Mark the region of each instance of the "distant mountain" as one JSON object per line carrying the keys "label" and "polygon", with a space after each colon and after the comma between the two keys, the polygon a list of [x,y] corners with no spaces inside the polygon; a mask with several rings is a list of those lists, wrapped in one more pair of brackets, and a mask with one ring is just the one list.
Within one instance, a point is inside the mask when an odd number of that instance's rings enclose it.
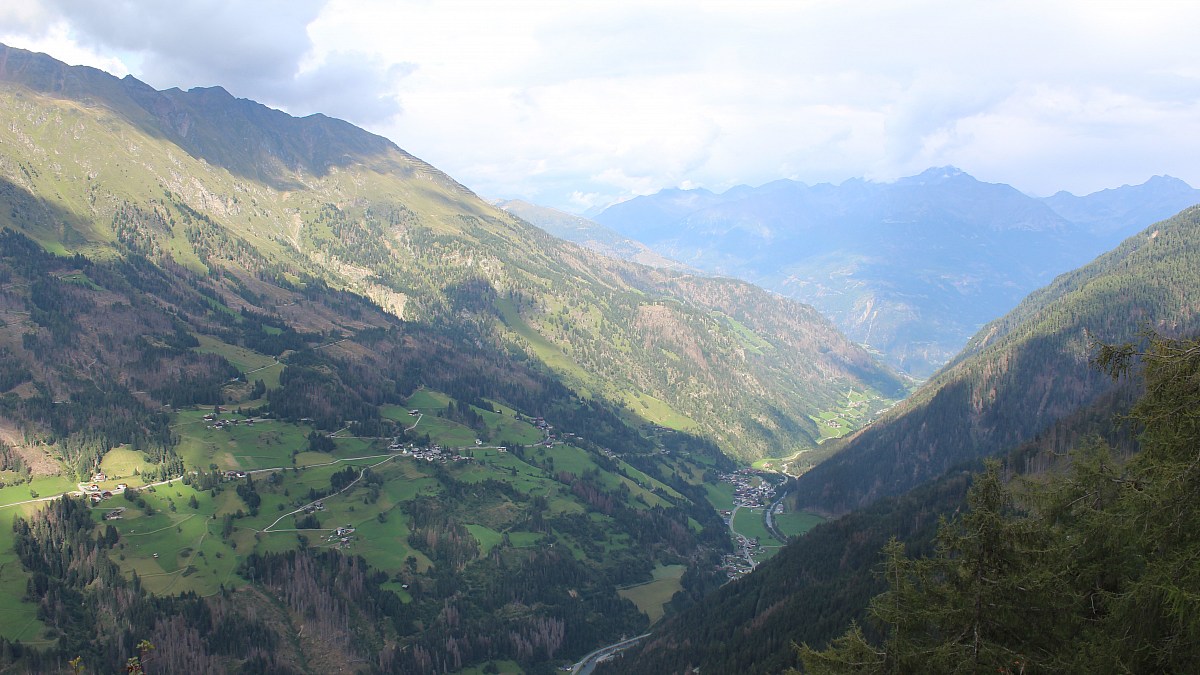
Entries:
{"label": "distant mountain", "polygon": [[981,325],[1014,307],[1024,295],[1115,245],[1138,225],[1163,218],[1198,200],[1186,186],[1154,180],[1143,186],[1078,198],[1062,195],[1037,201],[1007,185],[983,183],[950,166],[884,184],[858,180],[811,186],[784,179],[756,188],[738,187],[720,195],[701,190],[669,190],[614,205],[597,216],[596,221],[643,242],[661,254],[702,270],[739,277],[818,307],[850,337],[881,353],[886,361],[917,376],[926,377],[951,358]]}
{"label": "distant mountain", "polygon": [[982,457],[1002,456],[1008,474],[1034,474],[1063,465],[1066,453],[1088,438],[1102,437],[1122,454],[1137,452],[1136,430],[1121,419],[1141,393],[1141,383],[1127,378],[1117,381],[1089,365],[1094,340],[1110,343],[1137,341],[1145,326],[1166,334],[1190,337],[1200,333],[1200,207],[1192,207],[1135,235],[1110,252],[1033,293],[1013,311],[984,328],[958,358],[877,423],[838,443],[841,452],[796,479],[787,508],[814,509],[845,516],[823,523],[793,542],[750,574],[723,587],[666,621],[644,643],[598,672],[637,675],[693,672],[779,673],[798,664],[794,644],[805,643],[820,648],[843,633],[851,619],[863,624],[868,600],[886,587],[879,575],[882,547],[893,536],[905,544],[910,555],[932,555],[937,522],[964,509],[964,494]]}
{"label": "distant mountain", "polygon": [[1200,202],[1200,189],[1193,188],[1183,181],[1169,176],[1154,176],[1143,184],[1134,186],[1126,185],[1116,188],[1107,189],[1079,197],[1066,192],[1060,192],[1041,200],[1062,217],[1100,237],[1107,237],[1139,229],[1146,223],[1156,221]]}
{"label": "distant mountain", "polygon": [[537,205],[521,200],[496,200],[494,205],[559,238],[576,243],[607,256],[626,260],[653,267],[671,269],[687,269],[684,265],[666,258],[656,253],[643,244],[623,236],[608,228],[588,219],[551,208]]}
{"label": "distant mountain", "polygon": [[988,324],[970,340],[964,351],[909,398],[873,425],[841,441],[844,445],[827,450],[836,454],[796,480],[797,506],[832,513],[845,513],[885,496],[899,494],[961,462],[1001,453],[1026,442],[1110,391],[1114,385],[1109,377],[1088,366],[1094,340],[1113,344],[1133,340],[1146,325],[1169,335],[1192,335],[1200,330],[1200,207],[1192,207],[1172,218],[1153,225],[1087,265],[1064,275],[1032,294],[1010,313]]}

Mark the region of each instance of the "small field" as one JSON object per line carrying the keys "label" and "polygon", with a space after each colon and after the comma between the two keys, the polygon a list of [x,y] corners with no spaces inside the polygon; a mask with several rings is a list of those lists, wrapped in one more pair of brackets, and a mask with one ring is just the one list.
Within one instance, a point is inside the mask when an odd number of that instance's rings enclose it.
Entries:
{"label": "small field", "polygon": [[24,601],[28,579],[14,550],[13,519],[19,515],[27,518],[35,507],[31,505],[0,510],[0,635],[11,641],[20,640],[23,644],[45,648],[53,645],[55,641],[45,639],[42,633],[46,626],[37,618],[38,606]]}
{"label": "small field", "polygon": [[732,527],[735,531],[751,539],[757,538],[762,546],[779,545],[784,543],[776,540],[766,529],[763,519],[763,508],[754,509],[742,508],[737,511]]}
{"label": "small field", "polygon": [[863,426],[888,405],[891,401],[869,396],[862,392],[851,390],[847,394],[842,406],[835,410],[824,411],[810,418],[816,422],[821,433],[821,441],[833,438],[839,438]]}
{"label": "small field", "polygon": [[786,536],[790,537],[804,534],[817,525],[825,521],[825,519],[818,515],[804,512],[777,514],[774,519],[777,528]]}
{"label": "small field", "polygon": [[705,483],[704,487],[707,493],[708,500],[717,511],[721,511],[732,510],[734,503],[734,497],[735,487],[730,483],[725,482],[715,483]]}
{"label": "small field", "polygon": [[622,589],[618,591],[621,596],[630,600],[644,613],[649,617],[651,624],[657,622],[664,614],[664,607],[681,587],[681,577],[686,569],[685,565],[673,565],[665,566],[659,565],[652,572],[654,577],[652,581]]}
{"label": "small field", "polygon": [[[211,353],[220,355],[244,373],[251,371],[259,371],[277,363],[276,359],[242,347],[228,344],[212,336],[196,334],[196,336],[200,343],[194,350],[200,353]],[[263,377],[255,375],[251,379],[264,379]],[[276,374],[276,386],[278,386],[278,375]]]}
{"label": "small field", "polygon": [[125,446],[113,448],[103,456],[100,468],[110,480],[124,479],[132,476],[137,472],[141,472],[151,467],[146,460],[145,454]]}
{"label": "small field", "polygon": [[647,394],[639,392],[639,393],[627,393],[624,397],[629,408],[642,419],[670,429],[681,430],[686,430],[696,427],[696,422],[685,415],[674,410],[668,403]]}

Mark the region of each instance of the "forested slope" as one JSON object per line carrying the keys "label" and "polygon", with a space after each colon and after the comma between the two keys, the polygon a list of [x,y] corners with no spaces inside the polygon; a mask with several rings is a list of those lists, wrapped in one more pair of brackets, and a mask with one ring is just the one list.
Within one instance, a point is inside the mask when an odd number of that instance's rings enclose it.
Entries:
{"label": "forested slope", "polygon": [[[932,555],[938,518],[962,511],[971,471],[979,470],[981,456],[1004,456],[1004,476],[1035,475],[1062,469],[1070,451],[1103,440],[1119,459],[1135,454],[1137,429],[1121,422],[1141,393],[1141,382],[1135,378],[1115,379],[1092,364],[1101,342],[1136,341],[1147,326],[1176,334],[1196,333],[1199,209],[1191,209],[1154,226],[1088,266],[1060,278],[981,334],[969,351],[882,422],[848,441],[848,448],[870,447],[875,454],[850,455],[834,473],[818,467],[796,481],[801,504],[822,503],[811,479],[817,477],[843,489],[844,510],[860,502],[869,503],[796,539],[766,564],[668,621],[642,646],[611,666],[608,672],[680,673],[691,667],[721,672],[774,673],[799,662],[792,642],[820,648],[842,633],[850,620],[859,620],[869,641],[884,639],[875,624],[865,624],[868,599],[887,588],[879,574],[888,538],[899,538],[908,556]],[[855,478],[865,481],[861,492],[854,492]],[[896,451],[903,441],[911,456]]]}
{"label": "forested slope", "polygon": [[1111,389],[1113,381],[1087,365],[1092,342],[1124,342],[1146,326],[1175,336],[1196,331],[1200,309],[1200,209],[1192,208],[1150,227],[1092,263],[1060,277],[1022,302],[1013,312],[981,329],[960,356],[879,422],[845,440],[844,446],[826,461],[798,479],[797,506],[838,514],[864,505],[884,496],[897,494],[964,461],[1004,452],[1030,439]]}
{"label": "forested slope", "polygon": [[[781,302],[746,284],[737,292],[761,311],[781,311],[787,332],[754,332],[726,320],[729,314],[683,276],[607,258],[555,238],[482,201],[451,178],[380,137],[320,115],[299,119],[229,95],[219,88],[157,91],[130,77],[119,80],[94,69],[68,67],[48,57],[5,47],[0,52],[0,107],[11,122],[0,133],[0,191],[9,207],[0,213],[0,222],[26,234],[49,250],[99,257],[134,254],[177,271],[217,280],[218,294],[260,282],[289,291],[317,283],[363,296],[402,321],[491,332],[509,350],[535,360],[578,393],[622,408],[630,424],[656,423],[717,438],[727,451],[746,458],[785,454],[814,445],[820,438],[811,417],[839,405],[848,390],[867,391],[877,400],[902,394],[903,383],[809,308]],[[725,385],[732,380],[746,383],[736,396]]]}
{"label": "forested slope", "polygon": [[1200,550],[1200,514],[1195,497],[1200,481],[1197,461],[1200,359],[1200,341],[1153,338],[1139,343],[1103,348],[1098,358],[1111,375],[1145,374],[1145,393],[1133,408],[1131,419],[1138,428],[1141,452],[1123,462],[1103,443],[1093,440],[1076,447],[1070,470],[1032,484],[1006,485],[998,466],[991,464],[971,489],[964,513],[939,527],[937,554],[909,558],[899,546],[888,546],[886,568],[887,591],[871,601],[870,616],[880,635],[872,640],[855,627],[826,651],[804,650],[806,673],[971,672],[1189,672],[1200,657],[1200,581],[1195,562]]}
{"label": "forested slope", "polygon": [[[904,384],[812,311],[742,283],[703,279],[609,259],[558,239],[484,203],[455,181],[379,137],[322,116],[298,119],[214,89],[163,91],[19,50],[0,50],[0,357],[0,533],[0,593],[11,600],[0,615],[0,665],[16,670],[65,671],[77,656],[89,671],[116,672],[149,641],[157,668],[263,672],[444,672],[473,667],[546,672],[620,635],[641,632],[675,590],[682,606],[720,584],[719,559],[732,545],[701,484],[734,466],[723,450],[749,457],[810,447],[819,436],[811,416],[853,391],[898,396]],[[628,600],[618,589],[658,584]]]}

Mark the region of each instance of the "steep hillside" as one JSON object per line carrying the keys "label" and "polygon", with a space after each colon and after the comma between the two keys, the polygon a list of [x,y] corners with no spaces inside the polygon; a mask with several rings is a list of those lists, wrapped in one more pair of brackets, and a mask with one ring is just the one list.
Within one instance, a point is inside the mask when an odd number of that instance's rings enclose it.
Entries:
{"label": "steep hillside", "polygon": [[886,495],[895,495],[966,460],[1001,453],[1031,439],[1057,421],[1104,395],[1113,385],[1111,379],[1087,366],[1093,342],[1128,342],[1146,325],[1171,336],[1192,334],[1200,327],[1200,208],[1191,208],[1168,220],[1155,224],[1090,264],[1062,276],[1030,296],[1008,315],[985,326],[969,343],[963,353],[884,419],[844,441],[845,445],[831,458],[800,478],[796,490],[799,506],[835,513],[856,509]]}
{"label": "steep hillside", "polygon": [[1081,197],[1062,194],[1046,200],[1036,200],[1006,185],[983,183],[950,166],[884,184],[852,179],[840,185],[809,185],[783,180],[756,188],[738,187],[717,196],[705,191],[670,190],[614,205],[596,217],[598,222],[651,246],[657,252],[702,270],[740,277],[817,307],[853,339],[883,353],[886,362],[925,378],[955,355],[982,324],[1012,309],[1026,295],[1061,273],[1087,262],[1149,222],[1166,217],[1195,202],[1197,192],[1179,183],[1157,179],[1141,186]]}
{"label": "steep hillside", "polygon": [[0,286],[0,507],[0,593],[11,599],[0,618],[0,650],[2,667],[46,673],[79,656],[91,671],[116,671],[149,639],[163,670],[330,672],[354,663],[380,672],[433,673],[469,668],[546,670],[648,625],[674,593],[699,598],[724,579],[716,564],[731,547],[727,528],[708,502],[703,482],[734,467],[724,452],[751,457],[808,449],[827,433],[815,419],[844,405],[850,391],[878,406],[903,393],[903,383],[807,307],[736,281],[706,279],[610,259],[559,239],[483,202],[450,178],[380,138],[326,117],[297,119],[214,89],[156,92],[141,84],[6,47],[0,55]]}
{"label": "steep hillside", "polygon": [[[666,278],[634,288],[626,280],[648,274],[636,265],[611,260],[556,239],[485,203],[445,175],[380,138],[322,116],[297,119],[214,89],[156,92],[131,78],[119,80],[90,69],[68,67],[42,56],[7,48],[0,57],[0,73],[6,81],[0,102],[13,122],[2,131],[4,191],[12,205],[4,221],[52,250],[101,256],[128,251],[211,277],[253,278],[285,287],[305,285],[310,278],[363,295],[403,321],[500,330],[497,339],[539,361],[583,395],[627,406],[631,422],[644,421],[719,437],[728,451],[747,458],[785,454],[813,446],[821,437],[812,418],[839,406],[848,391],[871,391],[875,397],[898,394],[902,384],[810,312],[807,324],[790,323],[788,334],[754,334],[721,318],[702,296],[670,295]],[[729,391],[730,381],[745,381],[744,390]],[[793,364],[804,364],[808,372],[789,370]],[[885,391],[875,392],[862,375]]]}
{"label": "steep hillside", "polygon": [[[733,670],[749,674],[779,673],[800,663],[794,645],[804,644],[821,649],[843,633],[852,620],[865,627],[868,635],[875,636],[874,626],[866,622],[868,600],[887,588],[879,573],[884,548],[892,537],[904,544],[908,555],[932,555],[936,549],[934,538],[940,518],[951,518],[965,508],[965,495],[981,462],[968,462],[899,496],[882,498],[868,506],[814,528],[745,577],[728,584],[654,629],[653,637],[599,673],[655,674],[688,672],[688,668],[721,672]],[[1119,419],[1127,414],[1140,392],[1140,384],[1124,379],[1117,388],[1057,423],[1036,438],[1005,456],[1008,475],[1039,475],[1062,467],[1069,452],[1098,437],[1128,456],[1138,448],[1131,429]]]}

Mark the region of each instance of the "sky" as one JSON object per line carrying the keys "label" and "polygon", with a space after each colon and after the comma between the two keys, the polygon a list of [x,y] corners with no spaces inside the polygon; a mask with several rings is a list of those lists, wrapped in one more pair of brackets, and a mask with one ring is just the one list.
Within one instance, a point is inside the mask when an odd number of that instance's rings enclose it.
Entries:
{"label": "sky", "polygon": [[578,213],[665,188],[705,188],[715,192],[787,178],[812,184],[860,177],[883,182],[952,164],[988,182],[1007,183],[1038,197],[1065,190],[1081,195],[1167,173],[1200,187],[1200,2],[1145,0],[1123,2],[1056,0],[741,0],[736,2],[653,0],[454,0],[24,0],[0,6],[0,42],[122,75],[130,74],[159,89],[215,85],[298,116],[323,112],[387,137],[487,198],[518,198]]}

